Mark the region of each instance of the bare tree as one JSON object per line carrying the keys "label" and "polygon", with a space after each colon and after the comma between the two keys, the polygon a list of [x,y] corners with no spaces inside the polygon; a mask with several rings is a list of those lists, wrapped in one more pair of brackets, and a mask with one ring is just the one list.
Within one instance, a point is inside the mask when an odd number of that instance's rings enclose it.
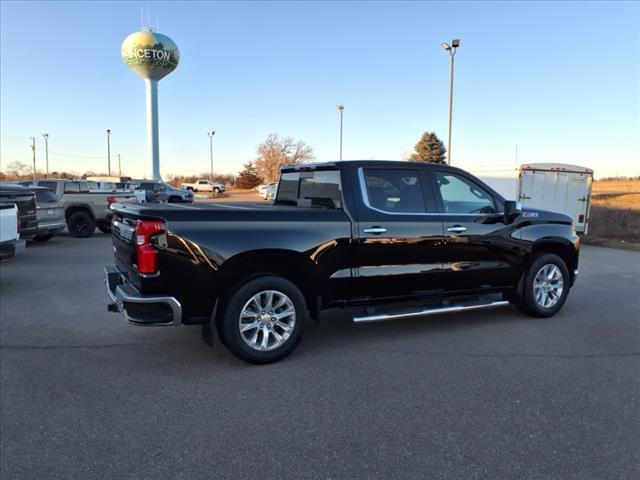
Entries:
{"label": "bare tree", "polygon": [[25,163],[18,161],[13,161],[6,166],[6,172],[7,176],[12,177],[18,178],[25,175],[30,172],[29,166]]}
{"label": "bare tree", "polygon": [[265,182],[274,182],[279,178],[281,166],[305,162],[314,159],[313,148],[300,140],[296,142],[290,137],[281,137],[277,134],[269,134],[266,140],[256,148],[258,156],[255,162],[255,166],[258,174]]}

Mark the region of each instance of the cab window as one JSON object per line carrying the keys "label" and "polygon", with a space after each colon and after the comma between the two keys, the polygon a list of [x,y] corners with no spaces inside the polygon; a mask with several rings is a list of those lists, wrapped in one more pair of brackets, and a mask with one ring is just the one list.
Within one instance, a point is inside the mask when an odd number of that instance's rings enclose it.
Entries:
{"label": "cab window", "polygon": [[496,213],[496,205],[492,195],[472,181],[459,175],[443,172],[435,172],[435,177],[442,200],[444,213],[461,214],[489,214]]}
{"label": "cab window", "polygon": [[389,213],[426,213],[426,205],[418,169],[364,169],[363,174],[367,205],[374,209]]}

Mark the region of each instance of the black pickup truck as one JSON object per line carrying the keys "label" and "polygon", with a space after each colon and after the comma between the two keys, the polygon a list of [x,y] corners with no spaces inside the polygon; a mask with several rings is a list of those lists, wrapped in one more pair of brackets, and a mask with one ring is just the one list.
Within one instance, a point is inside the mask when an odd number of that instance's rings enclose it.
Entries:
{"label": "black pickup truck", "polygon": [[511,302],[529,314],[542,317],[551,316],[561,308],[578,273],[579,240],[569,216],[545,211],[521,210],[517,202],[507,201],[478,179],[460,169],[442,165],[389,161],[345,161],[332,163],[305,164],[283,167],[274,204],[162,205],[111,205],[114,215],[112,226],[115,266],[105,267],[110,311],[121,311],[129,322],[136,325],[203,324],[216,329],[222,342],[238,357],[254,363],[268,363],[282,358],[291,352],[300,341],[307,318],[319,318],[320,311],[331,307],[350,307],[357,323],[501,306]]}

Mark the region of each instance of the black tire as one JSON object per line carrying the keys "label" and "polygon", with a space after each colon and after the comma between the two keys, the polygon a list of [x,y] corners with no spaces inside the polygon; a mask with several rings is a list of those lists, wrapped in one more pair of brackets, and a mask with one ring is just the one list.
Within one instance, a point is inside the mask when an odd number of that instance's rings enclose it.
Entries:
{"label": "black tire", "polygon": [[37,242],[45,242],[51,239],[54,236],[51,234],[47,234],[45,235],[38,235],[34,236],[33,240]]}
{"label": "black tire", "polygon": [[111,231],[111,224],[109,223],[101,223],[97,225],[97,228],[103,233],[110,233]]}
{"label": "black tire", "polygon": [[78,211],[69,216],[67,220],[67,227],[70,235],[77,238],[85,238],[91,236],[94,232],[96,227],[96,223],[92,216],[88,212],[82,211]]}
{"label": "black tire", "polygon": [[[569,271],[564,261],[558,256],[554,254],[543,254],[534,258],[532,262],[524,276],[521,295],[519,299],[516,303],[521,310],[530,315],[537,317],[550,317],[556,314],[562,307],[566,300],[570,287],[570,278]],[[551,305],[547,307],[543,306],[537,298],[534,284],[537,276],[546,266],[555,266],[560,272],[562,276],[562,291],[559,295],[555,295],[555,302]],[[554,284],[557,285],[557,280]]]}
{"label": "black tire", "polygon": [[[279,276],[267,274],[253,278],[242,285],[222,301],[223,305],[216,325],[221,341],[235,356],[250,363],[263,364],[275,362],[287,356],[296,348],[302,337],[305,323],[308,317],[306,302],[300,290],[291,282]],[[255,295],[268,290],[274,290],[286,296],[293,306],[295,315],[293,325],[288,337],[280,346],[275,347],[276,341],[275,332],[280,336],[285,336],[286,331],[280,329],[279,324],[265,325],[271,333],[267,335],[268,342],[273,340],[274,344],[270,350],[263,351],[253,348],[244,340],[240,330],[240,315],[247,302]],[[258,338],[264,339],[263,329],[259,327],[254,330]]]}

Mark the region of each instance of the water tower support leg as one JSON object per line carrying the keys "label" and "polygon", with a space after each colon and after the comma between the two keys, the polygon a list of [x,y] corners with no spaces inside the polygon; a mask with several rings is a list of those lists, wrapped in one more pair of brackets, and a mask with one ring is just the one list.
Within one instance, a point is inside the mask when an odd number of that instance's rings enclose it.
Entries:
{"label": "water tower support leg", "polygon": [[147,150],[148,160],[152,167],[152,176],[153,180],[161,181],[159,157],[159,139],[158,116],[158,92],[157,88],[158,84],[157,80],[149,79],[145,79],[147,116]]}

